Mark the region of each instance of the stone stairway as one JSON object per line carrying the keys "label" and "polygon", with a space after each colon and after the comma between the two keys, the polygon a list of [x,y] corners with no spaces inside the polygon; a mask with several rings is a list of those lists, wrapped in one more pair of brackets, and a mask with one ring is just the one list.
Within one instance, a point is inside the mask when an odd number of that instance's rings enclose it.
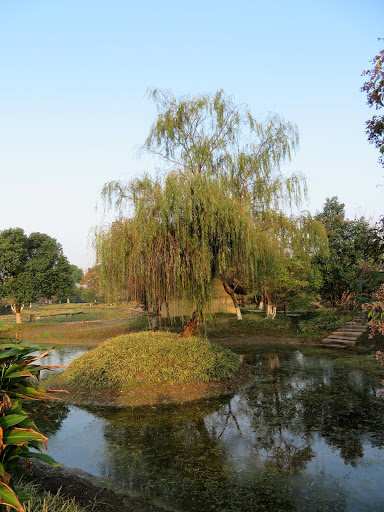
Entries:
{"label": "stone stairway", "polygon": [[327,345],[327,347],[343,349],[349,347],[353,347],[356,343],[357,339],[366,331],[366,326],[363,325],[361,319],[357,319],[346,323],[346,325],[336,331],[332,333],[326,338],[322,340],[322,345]]}

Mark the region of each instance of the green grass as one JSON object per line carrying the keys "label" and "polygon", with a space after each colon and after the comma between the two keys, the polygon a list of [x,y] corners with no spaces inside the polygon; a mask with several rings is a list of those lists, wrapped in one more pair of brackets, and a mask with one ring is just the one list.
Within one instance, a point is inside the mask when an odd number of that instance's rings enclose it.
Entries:
{"label": "green grass", "polygon": [[242,321],[238,321],[234,315],[220,314],[215,315],[212,319],[209,319],[205,325],[201,326],[200,331],[205,333],[210,338],[223,338],[233,336],[241,337],[256,336],[297,336],[297,330],[293,322],[290,317],[278,316],[274,319],[267,319],[264,314],[252,313],[244,313]]}
{"label": "green grass", "polygon": [[144,331],[116,337],[106,341],[96,348],[84,354],[70,363],[63,376],[69,385],[79,386],[85,388],[98,388],[126,389],[132,386],[148,386],[166,384],[178,384],[182,383],[215,381],[230,377],[240,368],[239,356],[229,350],[216,345],[203,338],[195,337],[185,339],[178,337],[176,333],[164,332],[148,332]]}
{"label": "green grass", "polygon": [[322,310],[319,310],[303,313],[300,318],[298,323],[299,333],[302,335],[316,339],[321,339],[327,331],[334,331],[344,326],[346,322],[350,321],[358,315],[352,312],[342,312],[329,309]]}
{"label": "green grass", "polygon": [[22,491],[28,494],[31,498],[25,505],[25,512],[86,512],[86,509],[76,504],[75,500],[62,497],[59,492],[54,495],[49,492],[44,491],[39,488],[39,486],[21,481],[16,485],[17,491]]}

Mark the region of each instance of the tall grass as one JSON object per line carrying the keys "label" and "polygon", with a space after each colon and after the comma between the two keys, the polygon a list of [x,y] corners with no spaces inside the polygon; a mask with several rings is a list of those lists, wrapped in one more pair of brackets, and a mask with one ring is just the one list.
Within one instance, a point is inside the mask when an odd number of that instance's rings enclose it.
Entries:
{"label": "tall grass", "polygon": [[76,503],[75,499],[65,498],[61,496],[59,490],[56,495],[46,491],[42,491],[37,485],[21,481],[16,485],[17,491],[26,493],[30,496],[30,500],[25,505],[25,512],[86,512],[87,509],[80,506]]}
{"label": "tall grass", "polygon": [[106,341],[96,348],[75,359],[67,368],[64,377],[69,384],[84,387],[123,388],[138,385],[174,384],[192,382],[202,382],[215,381],[232,376],[240,367],[239,357],[231,351],[218,346],[203,338],[195,337],[185,339],[179,338],[177,334],[168,332],[139,332],[127,335],[123,335]]}

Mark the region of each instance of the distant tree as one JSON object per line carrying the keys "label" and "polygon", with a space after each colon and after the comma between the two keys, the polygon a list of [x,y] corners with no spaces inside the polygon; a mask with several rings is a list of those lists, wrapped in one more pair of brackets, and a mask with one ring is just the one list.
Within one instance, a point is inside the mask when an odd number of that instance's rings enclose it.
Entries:
{"label": "distant tree", "polygon": [[314,261],[322,275],[323,283],[319,290],[323,300],[330,303],[331,307],[354,307],[357,297],[369,294],[379,286],[382,281],[383,277],[380,271],[384,253],[384,241],[379,228],[375,226],[370,226],[369,222],[363,217],[358,219],[350,220],[345,217],[345,205],[339,202],[337,197],[327,198],[322,212],[318,213],[316,217],[326,227],[329,245],[329,256],[317,256]]}
{"label": "distant tree", "polygon": [[83,270],[73,264],[70,264],[65,256],[61,254],[56,264],[54,272],[54,282],[55,296],[60,300],[66,298],[67,302],[70,303],[70,297],[77,293],[77,288],[76,286],[80,281],[83,275]]}
{"label": "distant tree", "polygon": [[62,246],[53,238],[43,233],[33,233],[28,237],[21,228],[6,229],[0,232],[0,297],[6,298],[10,302],[12,309],[16,315],[16,322],[21,324],[21,311],[26,303],[35,301],[39,295],[52,296],[57,291],[58,283],[58,273],[57,266],[63,262]]}
{"label": "distant tree", "polygon": [[102,295],[101,284],[101,265],[97,264],[90,268],[85,273],[82,277],[79,283],[80,287],[80,293],[81,297],[84,302],[90,302],[99,301]]}
{"label": "distant tree", "polygon": [[[363,75],[368,77],[361,90],[367,94],[367,103],[370,107],[374,107],[377,111],[384,107],[384,48],[370,61],[373,65],[372,69],[363,71]],[[379,162],[384,166],[384,115],[374,115],[371,119],[366,122],[366,132],[368,136],[368,141],[380,150]]]}

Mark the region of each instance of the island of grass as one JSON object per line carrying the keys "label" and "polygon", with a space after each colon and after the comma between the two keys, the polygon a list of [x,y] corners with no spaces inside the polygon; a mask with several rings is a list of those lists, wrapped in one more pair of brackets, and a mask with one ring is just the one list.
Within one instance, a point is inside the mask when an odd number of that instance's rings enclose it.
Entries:
{"label": "island of grass", "polygon": [[138,332],[110,339],[71,362],[63,373],[49,377],[49,386],[69,390],[68,401],[73,403],[128,406],[179,403],[222,394],[230,392],[249,379],[247,369],[241,366],[239,355],[228,349],[210,342],[206,339],[199,337],[182,338],[172,332]]}

